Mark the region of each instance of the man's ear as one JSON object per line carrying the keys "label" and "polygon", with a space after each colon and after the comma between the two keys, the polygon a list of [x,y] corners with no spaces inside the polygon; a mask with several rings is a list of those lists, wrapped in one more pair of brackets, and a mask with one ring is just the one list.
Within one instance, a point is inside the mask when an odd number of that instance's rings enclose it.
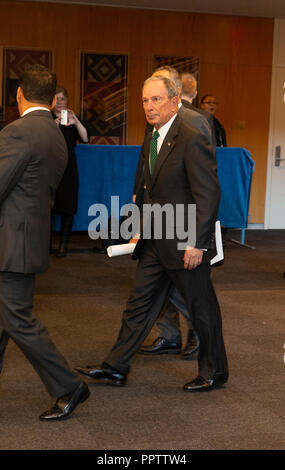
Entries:
{"label": "man's ear", "polygon": [[55,107],[57,100],[57,98],[55,94],[51,105],[51,109],[53,109]]}
{"label": "man's ear", "polygon": [[172,103],[175,107],[178,106],[179,101],[178,96],[174,96],[172,99]]}
{"label": "man's ear", "polygon": [[18,87],[16,97],[17,103],[20,104],[22,100],[23,94],[21,87]]}

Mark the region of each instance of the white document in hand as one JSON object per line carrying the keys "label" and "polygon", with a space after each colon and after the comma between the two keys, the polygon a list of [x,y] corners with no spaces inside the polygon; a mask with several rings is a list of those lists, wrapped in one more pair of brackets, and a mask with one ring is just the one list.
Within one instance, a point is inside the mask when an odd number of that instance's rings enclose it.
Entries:
{"label": "white document in hand", "polygon": [[215,257],[211,259],[210,264],[212,265],[224,259],[224,254],[223,249],[222,238],[220,221],[216,221],[215,226],[215,235],[216,249],[217,253]]}
{"label": "white document in hand", "polygon": [[[109,257],[111,257],[123,255],[132,254],[137,243],[125,243],[127,244],[112,245],[107,248],[107,253]],[[215,226],[215,238],[217,255],[211,259],[210,264],[212,265],[224,259],[223,247],[222,242],[221,228],[220,221],[216,221]]]}
{"label": "white document in hand", "polygon": [[107,249],[107,253],[109,257],[119,256],[121,255],[132,254],[136,245],[136,243],[127,243],[125,244],[113,245],[108,247]]}

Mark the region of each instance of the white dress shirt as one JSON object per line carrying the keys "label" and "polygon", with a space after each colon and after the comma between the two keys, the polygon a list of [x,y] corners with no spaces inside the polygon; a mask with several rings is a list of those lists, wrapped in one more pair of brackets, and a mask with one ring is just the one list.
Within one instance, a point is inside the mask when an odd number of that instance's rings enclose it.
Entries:
{"label": "white dress shirt", "polygon": [[[160,149],[165,138],[173,122],[177,115],[177,112],[170,120],[159,129],[158,128],[159,136],[157,140],[157,154],[159,153]],[[153,132],[153,134],[156,129],[154,127]]]}
{"label": "white dress shirt", "polygon": [[50,112],[50,110],[48,108],[44,107],[36,106],[38,107],[31,107],[27,109],[22,113],[21,117],[22,117],[27,114],[34,111],[39,110],[44,110],[48,112]]}

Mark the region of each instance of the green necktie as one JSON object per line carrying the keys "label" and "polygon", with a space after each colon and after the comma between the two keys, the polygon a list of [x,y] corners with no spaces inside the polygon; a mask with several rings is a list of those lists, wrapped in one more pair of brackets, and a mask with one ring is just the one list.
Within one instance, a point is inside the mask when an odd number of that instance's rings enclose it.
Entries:
{"label": "green necktie", "polygon": [[152,138],[150,144],[150,173],[152,176],[154,169],[157,156],[157,140],[159,136],[159,132],[157,130],[153,133]]}

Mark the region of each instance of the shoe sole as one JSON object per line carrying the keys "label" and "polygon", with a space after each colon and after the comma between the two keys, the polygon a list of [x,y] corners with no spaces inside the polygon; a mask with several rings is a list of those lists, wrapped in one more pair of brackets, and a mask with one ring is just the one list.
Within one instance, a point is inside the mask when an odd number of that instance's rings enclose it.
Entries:
{"label": "shoe sole", "polygon": [[182,389],[186,392],[204,392],[213,390],[213,389],[217,387],[215,386],[208,386],[210,387],[198,388],[189,388],[191,389],[184,388]]}
{"label": "shoe sole", "polygon": [[125,382],[117,381],[109,379],[99,379],[93,378],[89,376],[88,376],[91,381],[93,381],[94,382],[90,382],[90,385],[96,384],[101,385],[107,385],[119,387],[122,387],[126,385]]}
{"label": "shoe sole", "polygon": [[169,349],[171,350],[166,350],[155,352],[138,351],[138,354],[150,356],[165,354],[180,354],[181,352],[181,350],[173,350]]}
{"label": "shoe sole", "polygon": [[198,388],[192,388],[188,389],[183,387],[183,391],[188,392],[204,392],[211,391],[215,389],[224,388],[224,384],[220,384],[214,384],[210,386],[206,387]]}

